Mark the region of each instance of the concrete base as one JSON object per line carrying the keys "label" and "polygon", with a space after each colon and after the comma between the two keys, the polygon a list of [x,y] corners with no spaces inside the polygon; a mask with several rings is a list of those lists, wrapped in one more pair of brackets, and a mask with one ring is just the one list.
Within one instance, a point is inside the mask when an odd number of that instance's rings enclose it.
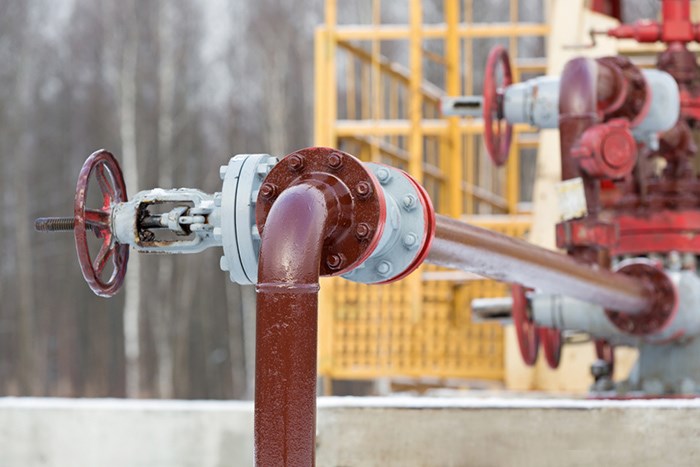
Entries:
{"label": "concrete base", "polygon": [[253,465],[253,404],[248,402],[170,401],[136,400],[0,398],[0,467],[221,467]]}
{"label": "concrete base", "polygon": [[[622,465],[626,466],[697,465],[700,458],[700,400],[598,401],[551,399],[507,399],[393,398],[319,398],[317,466],[562,466]],[[243,402],[209,402],[37,399],[9,399],[0,399],[0,467],[183,466],[212,467],[253,465],[252,404]]]}
{"label": "concrete base", "polygon": [[700,431],[700,400],[622,401],[529,400],[427,399],[394,401],[390,398],[381,400],[331,400],[323,403],[318,416],[319,434],[317,456],[319,466],[571,466],[697,466],[700,458],[700,443],[696,442]]}

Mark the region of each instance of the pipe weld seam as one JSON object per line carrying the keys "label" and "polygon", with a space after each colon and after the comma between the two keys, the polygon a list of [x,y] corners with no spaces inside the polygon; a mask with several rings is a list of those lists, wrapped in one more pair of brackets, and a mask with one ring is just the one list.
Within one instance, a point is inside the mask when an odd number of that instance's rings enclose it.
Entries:
{"label": "pipe weld seam", "polygon": [[310,293],[308,294],[318,293],[320,289],[320,285],[318,283],[312,284],[302,284],[280,283],[260,283],[256,285],[256,292],[273,293]]}

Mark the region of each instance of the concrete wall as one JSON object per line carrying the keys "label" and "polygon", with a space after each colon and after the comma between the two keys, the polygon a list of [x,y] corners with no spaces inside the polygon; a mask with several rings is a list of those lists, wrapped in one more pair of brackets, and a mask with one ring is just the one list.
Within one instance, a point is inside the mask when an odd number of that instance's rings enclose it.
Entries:
{"label": "concrete wall", "polygon": [[[323,398],[319,400],[317,466],[395,466],[571,466],[620,465],[627,466],[700,466],[700,401],[592,401],[551,399],[347,398]],[[236,402],[116,401],[108,400],[0,399],[0,467],[66,467],[185,466],[210,467],[252,465],[252,404]]]}
{"label": "concrete wall", "polygon": [[252,403],[239,402],[110,400],[106,399],[64,399],[0,398],[0,467],[202,467],[247,466],[253,464],[253,420]]}

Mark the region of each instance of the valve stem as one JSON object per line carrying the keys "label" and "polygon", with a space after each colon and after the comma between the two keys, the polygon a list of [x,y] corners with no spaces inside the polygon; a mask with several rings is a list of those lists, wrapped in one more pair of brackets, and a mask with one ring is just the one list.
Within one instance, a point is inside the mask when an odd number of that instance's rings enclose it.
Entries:
{"label": "valve stem", "polygon": [[[35,230],[41,232],[58,232],[73,231],[75,227],[75,219],[72,217],[45,217],[35,219]],[[90,222],[86,222],[86,230],[93,230],[93,226]]]}

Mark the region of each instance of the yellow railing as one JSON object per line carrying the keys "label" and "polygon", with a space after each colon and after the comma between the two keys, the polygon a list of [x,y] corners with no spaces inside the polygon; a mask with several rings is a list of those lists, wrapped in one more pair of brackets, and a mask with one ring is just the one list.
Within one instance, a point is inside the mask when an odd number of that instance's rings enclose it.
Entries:
{"label": "yellow railing", "polygon": [[[500,324],[481,324],[472,322],[470,302],[475,298],[508,296],[508,285],[462,273],[442,270],[431,266],[425,268],[419,277],[423,283],[421,312],[417,314],[410,298],[410,284],[405,281],[383,286],[369,286],[346,281],[337,283],[334,293],[321,313],[325,313],[325,335],[322,340],[319,371],[324,376],[335,379],[368,379],[391,376],[453,378],[502,380],[504,375],[503,332]],[[528,217],[520,216],[516,219],[487,220],[471,219],[472,223],[518,237],[523,237],[531,225]]]}
{"label": "yellow railing", "polygon": [[[424,24],[421,0],[405,0],[409,15],[408,25],[381,24],[381,0],[371,1],[371,25],[338,25],[338,0],[326,0],[326,23],[315,31],[315,144],[340,148],[366,161],[384,162],[407,170],[425,186],[438,212],[455,217],[478,214],[512,215],[528,211],[521,202],[521,159],[538,147],[530,127],[516,126],[510,158],[505,170],[494,168],[483,148],[481,119],[440,118],[440,97],[475,93],[474,69],[482,70],[483,63],[473,63],[475,43],[488,38],[506,38],[514,61],[514,78],[544,73],[544,59],[518,59],[518,40],[523,37],[547,37],[548,25],[519,23],[518,0],[511,0],[506,24],[473,24],[474,1],[445,0],[443,24]],[[470,324],[468,301],[475,297],[506,294],[506,286],[487,281],[430,280],[431,269],[422,268],[397,285],[367,287],[340,280],[323,280],[320,320],[320,373],[333,378],[365,378],[396,375],[500,379],[502,375],[502,335],[499,327]],[[529,227],[527,222],[517,221],[499,225],[498,229],[516,228],[518,236]]]}

